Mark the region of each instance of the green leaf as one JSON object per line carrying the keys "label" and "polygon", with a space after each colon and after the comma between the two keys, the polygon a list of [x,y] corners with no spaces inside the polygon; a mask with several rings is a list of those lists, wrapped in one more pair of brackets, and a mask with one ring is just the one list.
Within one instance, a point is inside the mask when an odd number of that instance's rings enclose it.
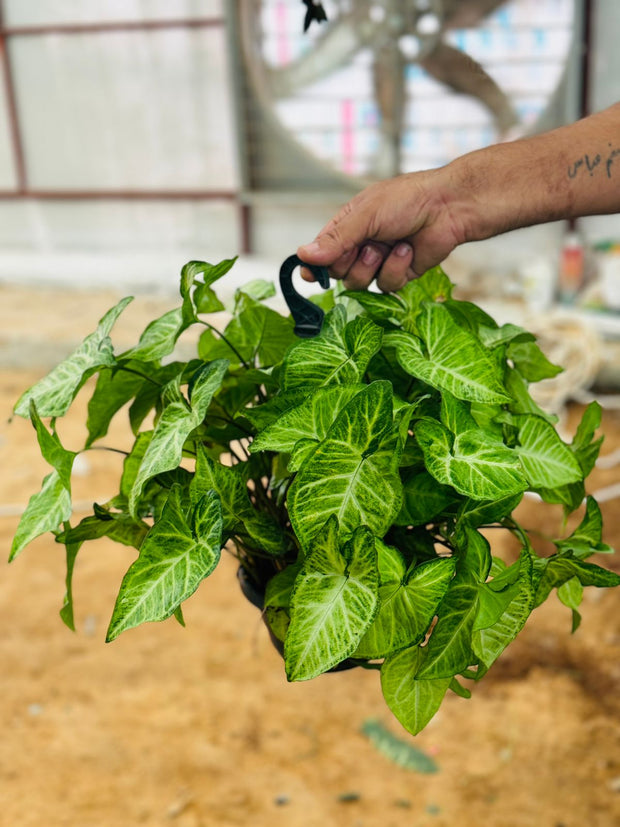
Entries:
{"label": "green leaf", "polygon": [[227,360],[219,360],[208,364],[201,370],[193,386],[190,405],[186,402],[179,389],[178,381],[170,383],[167,387],[169,400],[162,412],[139,468],[130,497],[129,504],[131,513],[135,514],[138,501],[146,482],[157,474],[175,468],[180,464],[184,444],[190,434],[203,420],[214,394],[220,387],[228,366]]}
{"label": "green leaf", "polygon": [[66,589],[62,607],[59,612],[61,619],[71,631],[75,631],[74,609],[72,581],[76,558],[81,547],[81,543],[70,543],[66,545],[66,568],[65,585]]}
{"label": "green leaf", "polygon": [[459,509],[458,516],[458,520],[474,528],[499,522],[513,512],[521,501],[523,494],[519,493],[495,500],[487,501],[477,501],[469,499],[464,502]]}
{"label": "green leaf", "polygon": [[202,275],[202,284],[210,285],[221,278],[229,272],[236,262],[238,257],[234,257],[230,259],[226,259],[214,264],[203,261],[193,260],[184,265],[181,272],[181,295],[184,296],[188,293],[197,276]]}
{"label": "green leaf", "polygon": [[439,678],[451,678],[464,670],[473,662],[472,639],[473,628],[479,606],[479,587],[470,582],[456,581],[449,588],[438,609],[438,620],[426,647],[426,657],[418,673],[418,678],[434,679]]}
{"label": "green leaf", "polygon": [[[355,657],[371,659],[380,658],[419,642],[425,635],[454,574],[455,560],[448,558],[427,562],[406,573],[404,560],[398,551],[377,540],[380,578],[379,597],[379,607],[376,617],[361,641],[355,653]],[[380,562],[389,556],[391,564],[388,568]]]}
{"label": "green leaf", "polygon": [[71,517],[71,495],[57,471],[53,471],[44,478],[41,490],[31,497],[25,510],[22,515],[12,542],[9,559],[11,561],[33,540],[40,535],[57,530],[60,525]]}
{"label": "green leaf", "polygon": [[403,481],[403,500],[401,509],[394,521],[397,526],[414,526],[423,525],[431,521],[440,514],[450,505],[456,501],[453,487],[439,484],[428,472],[415,470],[410,474],[405,474]]}
{"label": "green leaf", "polygon": [[291,452],[299,440],[310,439],[317,441],[323,440],[338,414],[350,401],[354,396],[367,386],[360,384],[355,385],[320,388],[304,398],[302,404],[284,411],[277,420],[268,425],[254,440],[250,448],[251,452],[267,450],[281,452]]}
{"label": "green leaf", "polygon": [[371,359],[380,349],[383,333],[381,329],[368,318],[356,318],[347,324],[343,331],[326,324],[320,335],[311,339],[301,340],[291,347],[284,359],[281,370],[281,388],[286,391],[301,386],[315,388],[330,385],[352,385],[360,382]]}
{"label": "green leaf", "polygon": [[147,380],[131,371],[144,367],[150,367],[139,362],[135,363],[130,362],[126,365],[130,370],[119,370],[115,368],[104,369],[99,372],[95,389],[88,405],[88,414],[87,423],[88,435],[85,447],[89,448],[94,442],[107,434],[110,422],[117,412],[137,395]]}
{"label": "green leaf", "polygon": [[534,401],[529,392],[527,381],[523,378],[519,372],[507,366],[505,374],[505,388],[512,398],[509,407],[510,411],[515,414],[533,414],[541,417],[551,424],[557,423],[557,416],[549,414],[545,411]]}
{"label": "green leaf", "polygon": [[223,532],[226,537],[232,534],[243,524],[243,520],[251,513],[252,508],[247,487],[242,478],[233,469],[209,458],[203,446],[198,444],[197,449],[195,474],[190,487],[191,502],[195,504],[211,491],[215,491],[218,495],[221,506]]}
{"label": "green leaf", "polygon": [[443,302],[450,299],[453,287],[452,283],[439,265],[426,272],[422,277],[410,281],[395,294],[405,306],[406,311],[401,321],[403,329],[409,332],[417,332],[417,318],[423,304],[427,302]]}
{"label": "green leaf", "polygon": [[585,562],[574,556],[569,551],[543,559],[544,569],[537,583],[535,598],[535,606],[541,605],[547,598],[553,588],[558,588],[574,577],[578,579],[582,586],[613,587],[620,585],[620,575],[590,563]]}
{"label": "green leaf", "polygon": [[263,279],[254,279],[243,284],[236,292],[237,299],[241,293],[242,293],[257,301],[261,301],[276,296],[276,289],[273,282]]}
{"label": "green leaf", "polygon": [[149,529],[148,525],[140,520],[136,520],[128,515],[123,513],[109,511],[97,506],[95,514],[84,518],[74,527],[68,527],[56,537],[56,541],[67,545],[78,544],[106,537],[121,544],[139,549]]}
{"label": "green leaf", "polygon": [[[226,327],[224,333],[224,337],[216,348],[211,351],[209,358],[222,357],[228,358],[232,364],[240,363],[239,355],[246,365],[254,365],[256,359],[261,367],[268,367],[279,364],[289,347],[296,341],[293,322],[257,301],[242,293],[238,302],[239,310]],[[230,348],[229,343],[234,349]]]}
{"label": "green leaf", "polygon": [[197,588],[202,580],[211,573],[219,561],[222,532],[222,520],[219,499],[213,491],[207,494],[186,512],[181,504],[180,487],[176,486],[170,492],[160,519],[153,527],[142,544],[139,556],[126,573],[121,585],[108,630],[106,640],[111,641],[124,631],[145,622],[163,620],[174,614],[177,609]]}
{"label": "green leaf", "polygon": [[403,303],[396,294],[385,294],[367,291],[347,290],[340,295],[347,298],[353,299],[362,306],[369,318],[377,322],[388,322],[399,323],[404,319],[406,309]]}
{"label": "green leaf", "polygon": [[49,432],[39,417],[34,399],[30,400],[30,417],[37,434],[37,438],[42,456],[54,469],[43,481],[41,490],[30,498],[29,502],[20,519],[11,547],[9,561],[13,560],[33,539],[49,531],[56,531],[60,525],[71,517],[71,471],[76,454],[63,447],[55,431]]}
{"label": "green leaf", "polygon": [[403,333],[391,334],[391,339],[397,343],[396,356],[404,370],[438,390],[447,391],[459,399],[491,403],[509,401],[505,392],[499,367],[479,340],[472,334],[457,325],[446,308],[438,304],[425,304],[418,318],[418,326],[421,339]]}
{"label": "green leaf", "polygon": [[194,305],[197,313],[202,314],[209,314],[224,311],[225,307],[215,292],[210,286],[202,284],[197,284],[193,296]]}
{"label": "green leaf", "polygon": [[289,490],[287,504],[293,528],[303,547],[307,547],[318,526],[331,515],[336,515],[343,536],[350,535],[358,525],[366,525],[378,536],[383,536],[399,511],[403,489],[398,474],[398,435],[393,431],[392,392],[390,383],[378,381],[371,384],[355,396],[342,410],[329,430],[327,436],[301,468]]}
{"label": "green leaf", "polygon": [[381,687],[386,702],[393,713],[405,729],[414,735],[418,734],[429,722],[438,710],[451,682],[451,677],[425,680],[416,678],[424,658],[424,650],[416,646],[404,650],[386,659],[381,669]]}
{"label": "green leaf", "polygon": [[379,751],[396,764],[406,769],[416,772],[426,774],[436,773],[438,769],[436,762],[428,755],[402,739],[397,737],[383,726],[380,722],[373,720],[366,720],[362,726],[362,731]]}
{"label": "green leaf", "polygon": [[458,399],[448,392],[444,391],[442,394],[440,415],[442,424],[455,435],[462,432],[479,428],[477,423],[471,414],[468,404]]}
{"label": "green leaf", "polygon": [[554,377],[563,371],[562,367],[553,364],[549,361],[535,341],[513,341],[509,346],[506,354],[520,374],[529,382],[535,382]]}
{"label": "green leaf", "polygon": [[262,551],[275,555],[283,554],[288,547],[283,527],[268,514],[255,510],[250,500],[247,485],[235,469],[221,464],[208,457],[203,446],[199,445],[197,450],[196,471],[190,487],[190,495],[192,503],[196,503],[210,491],[215,491],[220,499],[223,523],[223,534],[225,541],[231,536],[240,532],[246,532]]}
{"label": "green leaf", "polygon": [[465,526],[463,530],[456,533],[455,553],[457,557],[457,573],[459,581],[472,583],[478,585],[485,583],[489,574],[492,564],[492,559],[489,543],[481,533],[469,526]]}
{"label": "green leaf", "polygon": [[278,572],[267,584],[264,603],[264,616],[271,630],[278,640],[284,642],[290,623],[290,610],[291,596],[297,575],[301,569],[301,564],[293,564]]}
{"label": "green leaf", "polygon": [[[524,626],[534,606],[534,595],[532,579],[532,559],[529,551],[526,547],[521,553],[519,560],[511,568],[513,572],[518,571],[517,587],[516,592],[511,591],[511,600],[499,618],[490,626],[474,631],[472,642],[474,652],[479,661],[479,667],[477,679],[480,679]],[[512,579],[508,569],[504,577],[504,582]],[[513,589],[510,583],[506,588]]]}
{"label": "green leaf", "polygon": [[415,436],[423,451],[427,469],[438,482],[451,486],[460,493],[475,500],[495,500],[522,492],[528,487],[516,453],[482,430],[474,430],[461,433],[454,438],[440,423],[430,420],[418,422],[414,429]]}
{"label": "green leaf", "polygon": [[147,326],[141,336],[136,346],[122,354],[122,358],[149,362],[158,361],[172,352],[179,337],[189,325],[189,322],[185,319],[181,308],[176,308],[167,312]]}
{"label": "green leaf", "polygon": [[557,590],[558,597],[562,603],[572,610],[572,633],[576,632],[581,622],[581,615],[578,610],[582,600],[584,588],[577,577],[573,577],[560,586]]}
{"label": "green leaf", "polygon": [[602,436],[594,441],[594,434],[601,424],[602,416],[602,408],[598,402],[592,401],[585,409],[578,427],[570,446],[578,461],[584,477],[588,476],[594,468],[603,440]]}
{"label": "green leaf", "polygon": [[554,427],[542,418],[532,415],[515,416],[515,423],[519,427],[518,437],[519,443],[515,450],[520,460],[524,473],[532,488],[554,488],[580,481],[582,474],[579,464],[569,447],[563,443]]}
{"label": "green leaf", "polygon": [[478,333],[483,343],[487,347],[492,349],[515,342],[519,343],[523,342],[527,343],[535,341],[535,337],[524,329],[511,323],[504,324],[500,327],[494,326],[488,326],[483,321],[478,328]]}
{"label": "green leaf", "polygon": [[291,621],[286,637],[284,648],[287,677],[291,681],[310,679],[328,670],[353,654],[362,636],[373,620],[377,605],[378,577],[374,537],[367,527],[359,526],[340,552],[338,545],[338,522],[333,516],[315,542],[296,580],[291,599]]}
{"label": "green leaf", "polygon": [[70,494],[71,490],[71,473],[76,453],[68,450],[63,447],[56,432],[47,430],[40,418],[34,400],[30,402],[30,419],[35,429],[42,457],[53,467],[58,474],[60,480]]}
{"label": "green leaf", "polygon": [[286,392],[277,394],[262,404],[248,407],[243,410],[243,414],[257,430],[263,430],[280,418],[280,416],[287,411],[297,407],[305,401],[312,392],[312,389],[305,388],[301,386]]}
{"label": "green leaf", "polygon": [[601,510],[593,496],[588,496],[586,503],[586,510],[582,521],[572,534],[568,537],[554,542],[559,552],[572,552],[574,556],[580,559],[584,559],[594,553],[608,553],[612,551],[609,545],[602,543],[602,536],[603,524]]}
{"label": "green leaf", "polygon": [[46,376],[25,392],[15,405],[14,412],[19,416],[28,417],[31,399],[35,401],[39,415],[43,417],[59,417],[65,414],[79,390],[89,376],[99,368],[113,366],[115,362],[112,343],[109,336],[115,321],[133,298],[129,297],[122,300],[101,319],[95,332],[86,337],[80,346],[68,357],[58,365]]}

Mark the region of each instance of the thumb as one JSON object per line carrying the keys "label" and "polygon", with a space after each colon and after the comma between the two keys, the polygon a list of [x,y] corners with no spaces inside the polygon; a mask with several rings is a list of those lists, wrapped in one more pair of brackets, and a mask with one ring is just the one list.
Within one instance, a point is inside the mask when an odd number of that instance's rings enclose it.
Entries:
{"label": "thumb", "polygon": [[346,237],[342,231],[342,223],[332,220],[319,234],[313,242],[300,246],[297,251],[298,256],[305,262],[329,267],[340,260],[356,255],[358,247],[354,239]]}

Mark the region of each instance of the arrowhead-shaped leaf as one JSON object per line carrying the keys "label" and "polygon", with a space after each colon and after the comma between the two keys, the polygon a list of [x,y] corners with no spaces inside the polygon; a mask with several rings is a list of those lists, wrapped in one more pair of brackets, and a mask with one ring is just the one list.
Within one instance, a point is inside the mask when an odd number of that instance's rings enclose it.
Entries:
{"label": "arrowhead-shaped leaf", "polygon": [[[356,657],[372,659],[383,657],[419,642],[425,635],[434,617],[455,570],[455,561],[451,557],[425,563],[408,572],[400,552],[377,540],[380,579],[378,612],[372,624],[362,639],[355,653]],[[383,560],[387,557],[390,561],[387,566]]]}
{"label": "arrowhead-shaped leaf", "polygon": [[[510,591],[511,600],[499,617],[492,625],[477,629],[474,633],[472,639],[473,650],[479,662],[478,678],[481,678],[522,629],[534,606],[534,593],[532,581],[532,559],[529,550],[523,549],[518,562],[513,564],[518,571],[518,579],[514,584],[509,584],[505,587]],[[491,597],[489,592],[480,594],[481,612],[487,612],[489,608],[484,598]]]}
{"label": "arrowhead-shaped leaf", "polygon": [[414,430],[416,438],[423,451],[427,469],[438,482],[451,486],[460,493],[475,500],[494,500],[525,491],[527,484],[516,452],[504,445],[501,441],[491,438],[487,432],[480,430],[462,432],[454,438],[440,423],[430,420],[424,420],[417,423]]}
{"label": "arrowhead-shaped leaf", "polygon": [[424,661],[424,650],[417,645],[389,657],[385,661],[381,669],[381,686],[386,703],[404,728],[414,735],[418,734],[429,722],[438,710],[451,682],[451,677],[435,679],[417,679],[416,675]]}
{"label": "arrowhead-shaped leaf", "polygon": [[200,372],[193,386],[190,405],[184,398],[179,389],[178,382],[168,385],[168,401],[162,412],[139,468],[130,497],[130,512],[135,515],[137,504],[145,483],[157,474],[176,468],[180,464],[184,444],[190,434],[202,421],[213,396],[220,386],[228,366],[227,360],[218,360],[205,366]]}
{"label": "arrowhead-shaped leaf", "polygon": [[418,673],[418,677],[427,679],[450,678],[466,669],[474,660],[471,642],[474,624],[479,606],[478,585],[465,581],[456,582],[449,588],[438,609],[439,618],[425,649],[426,654],[425,659]]}
{"label": "arrowhead-shaped leaf", "polygon": [[582,477],[581,469],[575,456],[568,446],[563,443],[554,427],[543,419],[534,415],[522,415],[514,418],[519,430],[518,436],[519,444],[515,449],[531,488],[554,488],[580,481]]}
{"label": "arrowhead-shaped leaf", "polygon": [[507,350],[507,355],[521,375],[529,382],[535,382],[554,377],[563,371],[563,368],[551,363],[543,353],[535,341],[520,341],[511,343]]}
{"label": "arrowhead-shaped leaf", "polygon": [[609,545],[602,543],[602,534],[603,524],[601,510],[593,496],[588,496],[586,503],[586,510],[583,520],[571,535],[564,539],[554,541],[559,552],[572,552],[574,556],[580,559],[584,559],[594,553],[608,553],[613,550]]}
{"label": "arrowhead-shaped leaf", "polygon": [[222,520],[219,499],[213,491],[207,494],[186,513],[182,505],[179,486],[174,486],[171,490],[159,521],[153,527],[143,542],[139,555],[124,577],[108,629],[107,640],[111,641],[124,631],[148,621],[158,621],[170,617],[197,588],[202,580],[211,573],[219,561],[222,535]]}
{"label": "arrowhead-shaped leaf", "polygon": [[30,498],[28,505],[22,515],[12,543],[9,559],[11,561],[35,538],[49,531],[54,532],[71,517],[71,471],[76,454],[63,447],[55,431],[49,432],[39,417],[35,402],[30,400],[30,417],[37,434],[38,441],[42,456],[55,469],[44,478],[41,490]]}
{"label": "arrowhead-shaped leaf", "polygon": [[570,552],[564,552],[544,559],[542,563],[544,567],[536,585],[535,605],[539,606],[545,601],[553,588],[558,588],[575,576],[583,586],[612,587],[620,585],[620,575],[598,566],[584,561],[575,556]]}
{"label": "arrowhead-shaped leaf", "polygon": [[149,362],[158,361],[172,352],[180,335],[188,326],[188,322],[183,317],[183,312],[181,308],[176,308],[167,312],[150,323],[145,329],[135,347],[122,354],[122,358]]}
{"label": "arrowhead-shaped leaf", "polygon": [[505,393],[499,367],[477,337],[460,327],[452,318],[449,311],[441,305],[428,303],[424,305],[418,318],[418,328],[421,339],[402,333],[396,334],[393,339],[397,344],[397,358],[405,371],[437,389],[449,392],[459,399],[490,403],[507,402],[509,398]]}
{"label": "arrowhead-shaped leaf", "polygon": [[455,502],[457,498],[452,487],[439,484],[427,471],[415,471],[404,476],[403,483],[403,501],[401,509],[394,521],[397,526],[416,526],[428,523],[450,505]]}
{"label": "arrowhead-shaped leaf", "polygon": [[48,532],[56,531],[71,515],[71,494],[57,472],[53,471],[44,478],[41,490],[31,497],[18,525],[12,544],[9,558],[10,562],[33,540],[37,537]]}
{"label": "arrowhead-shaped leaf", "polygon": [[109,336],[115,321],[133,298],[129,297],[124,299],[104,315],[95,332],[86,337],[80,346],[68,357],[58,365],[46,376],[34,385],[21,396],[14,409],[16,414],[26,418],[29,414],[30,400],[35,401],[39,415],[43,417],[59,417],[65,414],[86,379],[98,368],[114,366],[115,362],[112,343]]}
{"label": "arrowhead-shaped leaf", "polygon": [[286,355],[282,364],[280,381],[283,391],[301,386],[315,388],[330,385],[352,385],[361,381],[370,360],[380,349],[383,333],[381,329],[368,318],[356,318],[347,324],[343,331],[326,324],[320,335],[312,339],[303,340],[294,345]]}
{"label": "arrowhead-shaped leaf", "polygon": [[321,534],[316,540],[296,580],[291,599],[291,621],[286,636],[284,651],[287,676],[290,681],[310,679],[332,668],[354,653],[362,636],[373,620],[377,605],[378,579],[375,538],[366,526],[359,526],[340,552],[337,521],[332,517]]}
{"label": "arrowhead-shaped leaf", "polygon": [[367,386],[361,384],[357,385],[320,388],[307,397],[302,404],[286,411],[255,438],[251,446],[252,451],[269,450],[279,452],[291,452],[300,439],[323,440],[338,414],[350,400]]}
{"label": "arrowhead-shaped leaf", "polygon": [[384,536],[399,509],[402,496],[402,487],[398,473],[398,436],[393,429],[392,390],[389,383],[378,381],[369,385],[345,406],[312,456],[303,465],[289,490],[287,502],[292,525],[303,547],[307,547],[319,524],[334,514],[337,518],[343,538],[350,535],[358,525],[366,525],[378,536]]}

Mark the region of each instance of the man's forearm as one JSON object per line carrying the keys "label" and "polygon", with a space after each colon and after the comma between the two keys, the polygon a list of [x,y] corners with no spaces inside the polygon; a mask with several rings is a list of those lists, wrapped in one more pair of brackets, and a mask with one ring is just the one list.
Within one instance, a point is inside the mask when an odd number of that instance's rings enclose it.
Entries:
{"label": "man's forearm", "polygon": [[620,212],[620,103],[608,109],[575,123],[534,137],[498,145],[463,156],[448,166],[454,186],[457,214],[461,204],[464,240],[480,240],[508,230],[545,222],[588,215]]}

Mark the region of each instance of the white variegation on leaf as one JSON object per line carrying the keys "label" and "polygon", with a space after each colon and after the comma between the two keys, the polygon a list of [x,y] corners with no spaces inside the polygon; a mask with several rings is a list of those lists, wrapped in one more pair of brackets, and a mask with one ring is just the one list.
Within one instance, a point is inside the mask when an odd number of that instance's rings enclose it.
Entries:
{"label": "white variegation on leaf", "polygon": [[471,641],[473,629],[479,606],[479,586],[471,581],[455,580],[447,592],[438,609],[438,621],[425,648],[425,658],[418,672],[418,677],[427,679],[450,678],[466,669],[474,662],[475,658],[472,649]]}
{"label": "white variegation on leaf", "polygon": [[423,306],[417,322],[421,340],[414,336],[398,336],[397,357],[404,370],[439,390],[447,391],[459,399],[490,403],[507,402],[509,398],[505,392],[499,366],[479,340],[471,333],[461,328],[452,318],[449,311],[439,304],[428,303]]}
{"label": "white variegation on leaf", "polygon": [[519,429],[518,439],[520,444],[514,449],[519,457],[525,475],[532,488],[554,488],[580,481],[582,477],[581,469],[575,455],[561,439],[554,427],[543,418],[533,415],[520,415],[514,420]]}
{"label": "white variegation on leaf", "polygon": [[322,442],[301,468],[289,490],[287,501],[289,513],[294,530],[303,547],[308,548],[322,521],[335,514],[343,537],[350,535],[358,525],[366,525],[378,536],[383,536],[399,510],[402,496],[402,487],[398,473],[398,434],[394,432],[391,383],[376,381],[356,395],[342,410]]}
{"label": "white variegation on leaf", "polygon": [[342,409],[354,396],[367,386],[362,384],[357,384],[324,388],[320,388],[307,397],[302,404],[285,411],[276,421],[266,427],[251,443],[251,452],[267,450],[282,452],[291,452],[299,440],[306,439],[320,441],[325,438],[327,432]]}
{"label": "white variegation on leaf", "polygon": [[282,389],[286,391],[300,386],[315,388],[330,385],[352,385],[361,381],[370,360],[380,349],[383,335],[381,328],[369,319],[365,318],[351,320],[342,331],[336,326],[326,324],[322,333],[317,337],[299,342],[290,348],[282,363],[280,381]]}
{"label": "white variegation on leaf", "polygon": [[22,395],[15,406],[14,413],[25,418],[29,415],[30,401],[34,400],[41,417],[60,417],[66,413],[82,385],[95,370],[102,367],[110,367],[116,364],[110,334],[114,324],[119,316],[133,298],[129,297],[122,300],[104,315],[94,333],[90,334],[74,352]]}
{"label": "white variegation on leaf", "polygon": [[60,478],[57,471],[53,471],[44,478],[41,490],[31,497],[26,508],[21,517],[12,543],[9,560],[13,560],[31,541],[45,533],[56,531],[71,515],[71,494],[64,483]]}
{"label": "white variegation on leaf", "polygon": [[353,654],[363,634],[372,622],[377,606],[378,581],[377,556],[374,537],[367,527],[359,526],[340,551],[337,521],[332,517],[316,540],[296,579],[291,598],[291,621],[286,636],[284,650],[287,679],[294,681],[310,679],[332,668]]}
{"label": "white variegation on leaf", "polygon": [[123,580],[108,629],[107,640],[112,640],[124,631],[146,622],[163,620],[171,616],[213,570],[219,561],[222,535],[222,518],[219,498],[215,492],[209,492],[188,509],[182,503],[180,486],[174,486],[171,490],[161,516],[144,540],[137,559],[128,570]]}
{"label": "white variegation on leaf", "polygon": [[220,387],[228,366],[227,360],[216,360],[203,368],[192,389],[191,404],[182,396],[177,381],[168,386],[168,402],[163,410],[141,463],[132,489],[129,504],[131,513],[135,514],[140,495],[146,482],[157,474],[176,468],[181,461],[184,444],[191,432],[201,424],[214,394]]}
{"label": "white variegation on leaf", "polygon": [[440,423],[430,420],[424,420],[416,423],[415,436],[423,451],[427,469],[438,482],[452,486],[458,493],[476,500],[495,500],[525,491],[528,485],[516,452],[481,429],[459,433],[455,438]]}
{"label": "white variegation on leaf", "polygon": [[440,559],[422,564],[408,571],[399,551],[377,540],[380,579],[379,596],[379,609],[372,624],[362,639],[355,654],[359,657],[372,659],[384,657],[396,651],[413,645],[422,639],[430,626],[455,570],[455,560],[451,558]]}

